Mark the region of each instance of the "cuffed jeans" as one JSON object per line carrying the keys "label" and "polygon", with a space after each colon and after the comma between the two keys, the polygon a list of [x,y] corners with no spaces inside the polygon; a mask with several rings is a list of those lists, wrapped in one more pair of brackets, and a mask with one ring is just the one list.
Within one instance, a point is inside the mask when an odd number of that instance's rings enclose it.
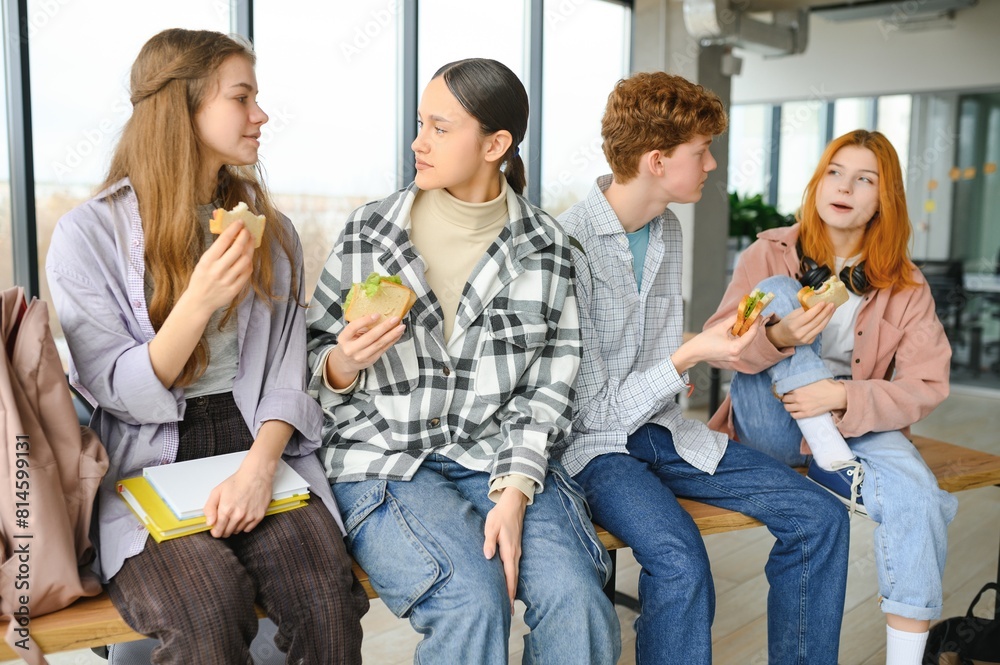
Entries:
{"label": "cuffed jeans", "polygon": [[[865,473],[862,495],[867,513],[877,524],[874,534],[874,553],[883,612],[919,620],[931,620],[941,617],[942,578],[947,550],[947,527],[956,514],[958,503],[956,498],[938,487],[936,479],[914,446],[898,431],[870,433],[845,440],[860,461]],[[798,347],[793,355],[780,361],[766,371],[755,375],[736,373],[730,387],[736,431],[741,442],[789,465],[805,465],[809,459],[800,452],[802,435],[795,422],[771,391],[782,394],[819,380],[833,377],[819,356],[820,342],[818,338],[812,345]],[[775,293],[775,298],[765,311],[784,316],[799,306],[795,295],[800,285],[790,277],[771,277],[761,283],[758,288]]]}
{"label": "cuffed jeans", "polygon": [[[490,561],[483,556],[485,516],[494,505],[487,497],[489,474],[468,469],[440,455],[431,455],[409,481],[366,480],[331,485],[343,514],[350,551],[368,574],[373,587],[392,612],[400,617],[408,617],[413,628],[424,635],[413,661],[430,665],[458,663],[507,665],[511,610],[499,551]],[[535,664],[614,664],[621,653],[620,628],[615,610],[601,589],[610,575],[610,557],[597,538],[579,487],[557,463],[551,462],[544,491],[536,494],[524,517],[517,597],[526,604],[525,621],[531,630],[525,638],[523,662]]]}
{"label": "cuffed jeans", "polygon": [[583,486],[595,520],[630,546],[641,567],[639,586],[641,613],[636,622],[636,662],[642,665],[711,665],[711,629],[715,607],[715,594],[708,556],[700,533],[690,514],[680,507],[676,497],[685,497],[740,512],[762,521],[777,539],[764,570],[771,587],[768,597],[768,660],[769,664],[836,665],[846,583],[849,533],[847,513],[839,502],[791,469],[757,452],[731,441],[714,474],[708,474],[690,465],[678,455],[669,429],[648,423],[628,438],[627,454],[611,453],[594,458],[576,478]]}

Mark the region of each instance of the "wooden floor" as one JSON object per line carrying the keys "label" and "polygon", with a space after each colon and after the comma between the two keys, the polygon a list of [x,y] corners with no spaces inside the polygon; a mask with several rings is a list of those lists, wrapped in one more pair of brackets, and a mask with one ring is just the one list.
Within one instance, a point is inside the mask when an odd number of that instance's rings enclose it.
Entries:
{"label": "wooden floor", "polygon": [[[764,528],[706,536],[717,592],[717,616],[713,630],[714,664],[719,665],[766,665],[766,606],[767,584],[762,571],[774,539]],[[1000,541],[1000,488],[990,487],[959,493],[960,510],[949,530],[949,550],[945,581],[944,616],[963,615],[976,592],[986,582],[996,578],[998,545]],[[885,627],[883,616],[877,605],[877,586],[872,549],[873,522],[857,518],[853,519],[849,580],[839,662],[843,665],[873,665],[884,663]],[[957,391],[926,420],[915,427],[914,432],[1000,455],[1000,399],[961,393]],[[402,665],[412,663],[412,653],[419,638],[406,621],[396,619],[377,599],[364,619],[364,662],[376,665]],[[619,550],[618,591],[635,596],[639,570],[628,550]],[[623,654],[619,665],[634,664],[634,613],[618,606],[622,629]],[[105,662],[88,651],[51,655],[51,665],[97,665]],[[510,642],[510,663],[520,663],[525,630],[519,606]],[[991,593],[983,607],[992,612],[994,600]]]}

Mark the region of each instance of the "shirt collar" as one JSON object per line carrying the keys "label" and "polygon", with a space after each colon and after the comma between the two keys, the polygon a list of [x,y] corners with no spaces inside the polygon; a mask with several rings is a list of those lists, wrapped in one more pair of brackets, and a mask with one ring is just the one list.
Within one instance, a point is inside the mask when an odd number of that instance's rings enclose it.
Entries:
{"label": "shirt collar", "polygon": [[[593,229],[596,235],[626,235],[625,230],[615,212],[608,201],[604,193],[613,182],[613,174],[606,174],[597,178],[587,197],[586,202]],[[655,234],[662,221],[662,213],[648,223],[651,236]]]}
{"label": "shirt collar", "polygon": [[132,188],[129,177],[125,177],[107,187],[98,193],[94,198],[99,199],[107,198],[116,196],[123,190]]}

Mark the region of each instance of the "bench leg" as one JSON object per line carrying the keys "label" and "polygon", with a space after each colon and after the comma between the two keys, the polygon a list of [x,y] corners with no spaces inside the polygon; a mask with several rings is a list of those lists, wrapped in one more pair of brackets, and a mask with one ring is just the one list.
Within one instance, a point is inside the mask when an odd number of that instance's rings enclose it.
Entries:
{"label": "bench leg", "polygon": [[713,416],[718,409],[721,403],[721,370],[712,366],[710,369],[710,381],[709,400],[708,413],[709,417]]}
{"label": "bench leg", "polygon": [[612,563],[610,579],[604,587],[604,592],[613,605],[619,605],[631,610],[637,614],[640,613],[640,604],[638,599],[623,593],[616,591],[617,563],[617,550],[609,550],[609,555]]}

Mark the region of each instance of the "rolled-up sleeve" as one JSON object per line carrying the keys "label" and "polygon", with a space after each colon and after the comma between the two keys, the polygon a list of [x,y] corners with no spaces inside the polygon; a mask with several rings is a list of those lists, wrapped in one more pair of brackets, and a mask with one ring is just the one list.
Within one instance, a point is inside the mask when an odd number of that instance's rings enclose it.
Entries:
{"label": "rolled-up sleeve", "polygon": [[315,451],[320,444],[323,415],[319,405],[306,390],[307,363],[305,309],[300,305],[305,299],[302,267],[303,263],[301,245],[290,223],[286,222],[288,228],[295,238],[294,267],[299,277],[296,293],[290,293],[279,305],[283,308],[282,316],[271,316],[272,329],[268,347],[269,356],[261,395],[257,408],[254,422],[257,429],[267,420],[280,420],[294,427],[298,434],[292,436],[283,454],[294,456],[304,455]]}

